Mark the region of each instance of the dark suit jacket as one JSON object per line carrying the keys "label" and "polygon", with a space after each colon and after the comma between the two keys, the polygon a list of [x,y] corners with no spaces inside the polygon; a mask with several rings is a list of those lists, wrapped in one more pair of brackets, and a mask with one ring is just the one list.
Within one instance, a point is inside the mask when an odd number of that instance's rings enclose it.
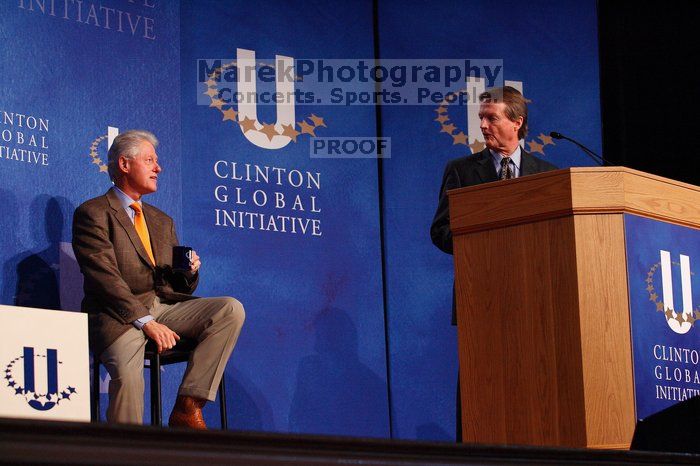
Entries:
{"label": "dark suit jacket", "polygon": [[73,219],[73,248],[84,279],[84,297],[81,309],[89,314],[90,340],[91,349],[98,354],[132,326],[132,321],[148,315],[156,295],[165,301],[176,302],[191,299],[198,282],[198,274],[189,281],[183,274],[172,271],[172,247],[178,244],[173,221],[169,216],[153,206],[143,203],[143,212],[147,223],[156,265],[152,265],[131,220],[113,190],[109,190],[106,194],[87,201],[76,209]]}
{"label": "dark suit jacket", "polygon": [[[452,234],[450,228],[449,206],[447,192],[449,190],[498,180],[498,175],[488,148],[479,153],[451,160],[446,165],[440,190],[438,206],[430,230],[432,242],[445,253],[453,254]],[[557,167],[528,153],[521,149],[521,155],[520,177],[557,169]],[[456,325],[456,309],[453,291],[452,323]]]}

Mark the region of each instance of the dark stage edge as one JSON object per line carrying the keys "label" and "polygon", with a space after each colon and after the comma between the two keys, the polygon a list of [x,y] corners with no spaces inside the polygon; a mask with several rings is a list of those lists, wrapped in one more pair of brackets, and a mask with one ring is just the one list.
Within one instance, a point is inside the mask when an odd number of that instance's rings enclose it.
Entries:
{"label": "dark stage edge", "polygon": [[197,431],[136,426],[118,426],[99,424],[0,419],[0,464],[141,465],[195,464],[200,466],[223,465],[329,465],[337,464],[388,465],[500,465],[507,464],[530,465],[565,464],[574,465],[624,465],[700,464],[700,455],[573,449],[541,448],[510,446],[459,445],[451,443],[433,443],[321,436],[293,435],[223,431]]}

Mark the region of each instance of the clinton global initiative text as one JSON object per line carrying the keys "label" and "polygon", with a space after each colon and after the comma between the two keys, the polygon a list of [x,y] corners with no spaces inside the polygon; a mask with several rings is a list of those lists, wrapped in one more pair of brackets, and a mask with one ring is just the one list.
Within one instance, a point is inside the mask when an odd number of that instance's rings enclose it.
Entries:
{"label": "clinton global initiative text", "polygon": [[261,213],[219,209],[215,209],[216,217],[215,226],[219,226],[275,232],[318,236],[322,235],[319,219],[313,219],[280,215],[272,215]]}
{"label": "clinton global initiative text", "polygon": [[[214,226],[292,234],[318,236],[322,235],[321,228],[319,195],[321,190],[321,173],[289,168],[217,160],[213,166],[213,172],[219,184],[214,189],[214,199],[221,204],[234,204],[236,209],[227,209],[215,208],[215,219]],[[256,212],[248,209],[260,209],[268,212]],[[312,217],[303,217],[299,215],[308,215]]]}
{"label": "clinton global initiative text", "polygon": [[67,0],[17,0],[19,9],[64,20],[73,21],[100,28],[128,34],[150,40],[156,40],[154,19],[139,12],[148,14],[156,8],[156,0],[138,0],[135,4],[135,0],[121,0],[121,7],[132,11],[126,11],[119,8],[113,8],[105,6],[98,2]]}

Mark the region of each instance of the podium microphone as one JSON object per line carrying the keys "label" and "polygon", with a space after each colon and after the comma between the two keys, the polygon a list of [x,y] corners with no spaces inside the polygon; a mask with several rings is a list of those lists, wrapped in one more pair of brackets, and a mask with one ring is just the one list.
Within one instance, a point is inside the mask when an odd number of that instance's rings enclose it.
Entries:
{"label": "podium microphone", "polygon": [[564,139],[569,141],[573,143],[583,150],[586,155],[594,161],[597,165],[603,166],[605,162],[609,165],[613,165],[608,161],[594,152],[575,140],[568,137],[560,133],[552,131],[549,136],[555,139]]}

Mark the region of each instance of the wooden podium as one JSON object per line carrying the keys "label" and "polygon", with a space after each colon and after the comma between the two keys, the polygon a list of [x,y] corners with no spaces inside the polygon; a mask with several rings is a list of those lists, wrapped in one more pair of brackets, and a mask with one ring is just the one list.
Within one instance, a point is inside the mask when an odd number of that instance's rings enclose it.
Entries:
{"label": "wooden podium", "polygon": [[625,239],[623,214],[627,213],[700,229],[700,188],[622,167],[573,168],[449,191],[449,197],[454,248],[463,434],[464,442],[628,449],[635,427],[635,413]]}

